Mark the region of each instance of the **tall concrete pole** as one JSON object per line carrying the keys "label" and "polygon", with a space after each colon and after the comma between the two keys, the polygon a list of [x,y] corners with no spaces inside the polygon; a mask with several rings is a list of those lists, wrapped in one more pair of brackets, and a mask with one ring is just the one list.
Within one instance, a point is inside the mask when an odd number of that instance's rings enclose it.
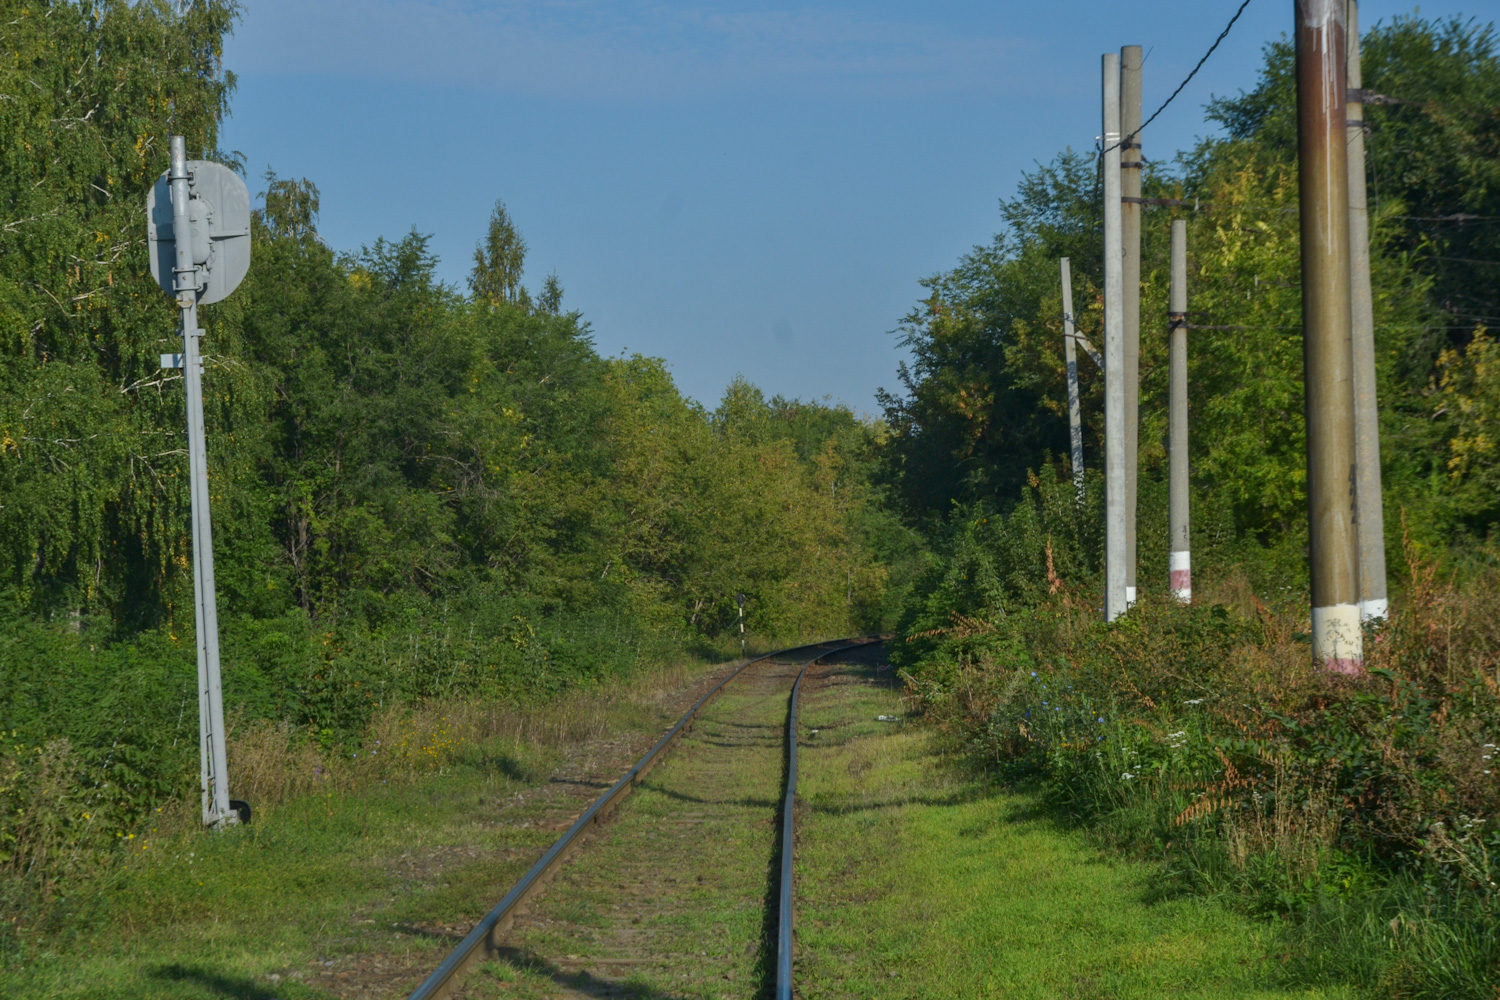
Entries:
{"label": "tall concrete pole", "polygon": [[1335,672],[1354,674],[1363,671],[1358,582],[1358,550],[1354,514],[1355,456],[1350,297],[1348,165],[1346,151],[1345,0],[1296,0],[1296,65],[1307,447],[1312,638],[1314,664]]}
{"label": "tall concrete pole", "polygon": [[1062,304],[1064,313],[1065,352],[1072,466],[1076,494],[1081,501],[1084,493],[1084,467],[1080,396],[1077,359],[1075,341],[1075,329],[1071,282],[1070,258],[1064,257],[1060,259]]}
{"label": "tall concrete pole", "polygon": [[1136,601],[1138,544],[1137,538],[1139,430],[1140,283],[1141,265],[1141,218],[1142,170],[1140,134],[1142,119],[1142,48],[1133,44],[1121,48],[1121,128],[1124,141],[1121,148],[1121,196],[1125,199],[1121,211],[1124,396],[1124,434],[1126,490],[1126,600],[1129,605]]}
{"label": "tall concrete pole", "polygon": [[[1374,331],[1365,164],[1365,139],[1362,102],[1350,99],[1346,113],[1350,236],[1352,343],[1355,442],[1357,531],[1359,551],[1359,592],[1361,616],[1366,621],[1386,618],[1388,607],[1378,415],[1375,367]],[[1356,0],[1347,0],[1346,57],[1349,90],[1357,94],[1362,85]]]}
{"label": "tall concrete pole", "polygon": [[1104,607],[1106,620],[1111,621],[1127,610],[1126,478],[1125,419],[1125,382],[1123,366],[1123,333],[1121,231],[1121,149],[1119,56],[1108,52],[1102,56],[1103,160],[1104,313],[1106,524],[1106,582]]}
{"label": "tall concrete pole", "polygon": [[1171,223],[1169,321],[1169,530],[1170,541],[1169,578],[1171,593],[1182,603],[1191,603],[1188,432],[1187,352],[1187,301],[1186,220],[1176,219]]}

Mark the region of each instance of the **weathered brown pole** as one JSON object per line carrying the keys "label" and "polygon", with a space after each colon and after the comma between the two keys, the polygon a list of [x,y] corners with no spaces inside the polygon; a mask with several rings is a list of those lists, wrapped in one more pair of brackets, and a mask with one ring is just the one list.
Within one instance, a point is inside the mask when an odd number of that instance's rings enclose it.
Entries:
{"label": "weathered brown pole", "polygon": [[1356,0],[1348,0],[1346,38],[1348,86],[1351,96],[1346,111],[1350,230],[1352,347],[1356,473],[1356,527],[1359,550],[1359,594],[1362,619],[1366,621],[1385,619],[1388,609],[1386,563],[1375,364],[1374,329],[1365,163],[1365,139],[1362,102],[1356,100],[1362,85]]}
{"label": "weathered brown pole", "polygon": [[1348,182],[1346,143],[1345,0],[1295,0],[1300,209],[1312,638],[1314,663],[1333,672],[1362,672],[1362,636],[1359,609],[1357,546],[1354,517],[1355,462],[1350,301]]}
{"label": "weathered brown pole", "polygon": [[1120,60],[1121,128],[1124,140],[1121,148],[1123,357],[1125,390],[1124,407],[1126,518],[1126,604],[1133,604],[1137,598],[1137,526],[1138,498],[1141,225],[1142,163],[1140,132],[1142,121],[1142,47],[1137,45],[1121,47]]}
{"label": "weathered brown pole", "polygon": [[1169,530],[1170,537],[1169,584],[1173,596],[1182,603],[1191,603],[1191,576],[1189,498],[1187,357],[1186,220],[1176,219],[1171,222],[1169,315]]}

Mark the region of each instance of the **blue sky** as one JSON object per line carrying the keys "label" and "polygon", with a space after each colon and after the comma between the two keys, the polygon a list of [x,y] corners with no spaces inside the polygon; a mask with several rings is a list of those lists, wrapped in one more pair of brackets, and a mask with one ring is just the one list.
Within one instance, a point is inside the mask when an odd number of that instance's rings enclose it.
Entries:
{"label": "blue sky", "polygon": [[[431,235],[441,278],[462,286],[495,198],[503,198],[530,246],[525,284],[534,288],[553,270],[565,286],[565,307],[585,313],[602,353],[638,352],[666,358],[682,390],[711,405],[738,372],[771,394],[840,400],[874,413],[876,387],[895,388],[900,351],[892,331],[921,295],[918,279],[943,269],[999,228],[998,203],[1012,194],[1021,173],[1068,146],[1089,147],[1099,130],[1099,55],[1127,43],[1145,46],[1144,101],[1148,115],[1186,75],[1237,8],[1238,0],[1171,0],[1137,5],[1075,0],[1039,4],[872,0],[863,3],[647,2],[640,0],[245,0],[246,13],[224,56],[240,83],[221,145],[243,152],[253,183],[265,170],[314,180],[322,192],[321,233],[340,250],[417,230]],[[1290,29],[1292,0],[1254,0],[1219,51],[1143,139],[1147,157],[1163,159],[1207,132],[1201,109],[1210,96],[1253,86],[1263,44]],[[1424,17],[1494,13],[1472,1],[1421,5]],[[1411,5],[1365,0],[1364,24],[1414,10]]]}

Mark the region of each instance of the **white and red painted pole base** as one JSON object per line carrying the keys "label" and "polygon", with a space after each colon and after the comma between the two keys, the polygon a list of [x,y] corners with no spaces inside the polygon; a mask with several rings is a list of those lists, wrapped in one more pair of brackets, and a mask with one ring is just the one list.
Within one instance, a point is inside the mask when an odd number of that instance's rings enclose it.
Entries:
{"label": "white and red painted pole base", "polygon": [[1353,676],[1363,674],[1362,631],[1360,605],[1352,603],[1312,608],[1312,636],[1314,663],[1329,672]]}
{"label": "white and red painted pole base", "polygon": [[1185,604],[1191,603],[1191,560],[1189,551],[1172,551],[1170,555],[1170,587],[1173,597]]}

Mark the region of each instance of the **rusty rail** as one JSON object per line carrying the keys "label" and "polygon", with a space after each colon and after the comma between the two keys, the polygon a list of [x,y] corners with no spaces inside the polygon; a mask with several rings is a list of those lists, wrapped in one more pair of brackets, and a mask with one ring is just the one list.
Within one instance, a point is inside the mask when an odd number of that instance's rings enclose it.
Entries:
{"label": "rusty rail", "polygon": [[808,667],[822,657],[870,641],[870,637],[835,640],[782,650],[746,661],[703,695],[647,753],[589,807],[475,927],[429,977],[410,995],[409,1000],[436,1000],[449,996],[471,966],[495,953],[523,903],[535,895],[563,860],[586,839],[585,832],[605,821],[678,738],[689,729],[698,712],[729,683],[754,664],[808,650],[821,650],[804,665],[794,686],[788,725],[790,762],[784,819],[781,889],[782,903],[778,952],[778,985],[781,980],[780,968],[785,963],[790,984],[790,917],[792,800],[795,792],[795,765],[796,743],[795,717],[796,693]]}
{"label": "rusty rail", "polygon": [[793,869],[795,802],[798,771],[797,758],[797,711],[801,685],[810,667],[821,656],[803,665],[794,683],[790,697],[787,724],[787,774],[782,811],[782,817],[777,954],[775,1000],[792,1000],[793,932]]}

